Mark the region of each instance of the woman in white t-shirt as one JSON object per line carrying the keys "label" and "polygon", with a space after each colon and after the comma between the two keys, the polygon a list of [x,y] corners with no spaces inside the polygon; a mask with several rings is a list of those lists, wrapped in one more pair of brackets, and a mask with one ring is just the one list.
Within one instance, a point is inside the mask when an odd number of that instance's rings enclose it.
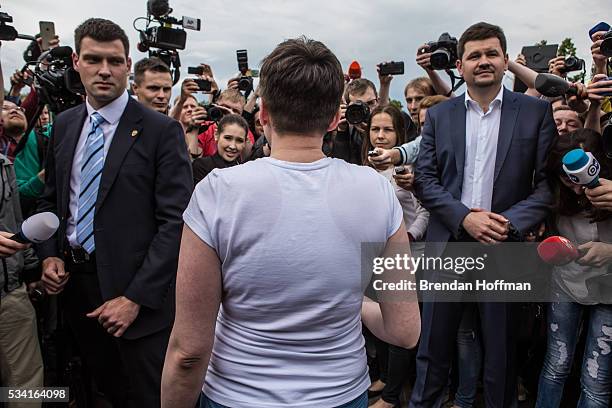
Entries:
{"label": "woman in white t-shirt", "polygon": [[344,87],[342,68],[336,57],[320,42],[302,38],[285,41],[263,60],[260,73],[261,101],[260,119],[272,148],[271,156],[224,169],[215,169],[197,185],[184,216],[185,223],[177,275],[176,317],[166,356],[162,378],[162,408],[192,408],[201,394],[200,406],[208,408],[363,408],[367,407],[368,374],[362,332],[362,322],[379,338],[403,347],[414,347],[420,333],[420,320],[415,293],[405,292],[401,286],[412,279],[409,271],[389,264],[376,274],[378,282],[399,288],[376,296],[382,303],[364,302],[364,290],[373,275],[377,262],[362,256],[372,253],[395,259],[395,255],[409,254],[409,244],[400,204],[390,183],[370,168],[326,157],[322,150],[323,134],[336,128],[340,120],[339,105]]}

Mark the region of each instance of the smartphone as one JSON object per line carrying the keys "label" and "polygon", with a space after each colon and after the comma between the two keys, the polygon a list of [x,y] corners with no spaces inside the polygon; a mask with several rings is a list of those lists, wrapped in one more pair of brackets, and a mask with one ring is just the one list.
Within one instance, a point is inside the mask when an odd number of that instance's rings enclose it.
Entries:
{"label": "smartphone", "polygon": [[42,41],[41,47],[43,51],[48,51],[50,46],[49,42],[55,38],[55,33],[54,22],[40,21],[39,24],[40,34]]}
{"label": "smartphone", "polygon": [[188,67],[188,74],[193,75],[203,75],[204,71],[204,69],[202,66],[199,66],[195,67]]}
{"label": "smartphone", "polygon": [[375,150],[372,150],[368,151],[368,157],[378,156],[380,154]]}
{"label": "smartphone", "polygon": [[381,63],[380,66],[380,75],[403,75],[404,73],[404,62],[402,61],[397,62],[391,61],[392,62],[385,63]]}
{"label": "smartphone", "polygon": [[211,90],[211,81],[206,80],[204,79],[196,78],[194,80],[198,86],[199,87],[199,91],[208,92],[212,91]]}
{"label": "smartphone", "polygon": [[406,167],[402,165],[403,166],[398,166],[394,168],[395,175],[396,174],[402,175],[407,173],[407,171]]}

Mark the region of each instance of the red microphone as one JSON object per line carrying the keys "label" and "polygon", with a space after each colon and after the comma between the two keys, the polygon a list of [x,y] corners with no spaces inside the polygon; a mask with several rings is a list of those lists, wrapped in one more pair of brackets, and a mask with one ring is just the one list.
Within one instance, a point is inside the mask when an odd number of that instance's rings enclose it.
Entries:
{"label": "red microphone", "polygon": [[541,259],[546,263],[557,266],[561,266],[569,263],[579,258],[581,254],[573,243],[566,238],[561,236],[553,236],[546,239],[539,244],[537,250]]}
{"label": "red microphone", "polygon": [[353,61],[350,65],[348,71],[348,75],[351,80],[359,79],[362,75],[362,71],[360,65],[357,61]]}

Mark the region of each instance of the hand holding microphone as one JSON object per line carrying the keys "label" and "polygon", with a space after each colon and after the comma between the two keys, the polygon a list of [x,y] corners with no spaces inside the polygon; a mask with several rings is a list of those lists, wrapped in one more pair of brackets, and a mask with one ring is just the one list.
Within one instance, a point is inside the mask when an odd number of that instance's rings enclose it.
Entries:
{"label": "hand holding microphone", "polygon": [[27,249],[33,243],[40,243],[50,238],[56,231],[59,225],[59,221],[56,215],[49,212],[45,212],[30,217],[23,222],[20,231],[16,234],[4,231],[0,232],[0,257],[6,257],[14,255],[16,252]]}
{"label": "hand holding microphone", "polygon": [[539,244],[537,248],[538,254],[542,261],[548,264],[558,266],[562,266],[574,261],[580,257],[580,253],[577,247],[570,241],[566,238],[561,236],[554,236],[547,238]]}
{"label": "hand holding microphone", "polygon": [[587,188],[594,188],[600,185],[599,179],[600,165],[596,158],[590,152],[586,152],[582,149],[575,149],[567,153],[566,153],[562,160],[563,165],[563,169],[568,177],[573,183],[581,185]]}

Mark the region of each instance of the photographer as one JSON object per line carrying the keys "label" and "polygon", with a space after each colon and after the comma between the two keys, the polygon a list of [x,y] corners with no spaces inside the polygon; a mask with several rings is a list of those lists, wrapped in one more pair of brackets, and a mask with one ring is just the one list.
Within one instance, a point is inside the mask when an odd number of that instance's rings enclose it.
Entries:
{"label": "photographer", "polygon": [[[187,132],[191,114],[198,104],[198,102],[194,95],[196,92],[202,92],[209,95],[211,99],[210,102],[212,102],[212,96],[218,93],[218,86],[214,78],[211,67],[207,64],[200,64],[202,71],[202,75],[197,75],[197,79],[204,80],[210,82],[211,86],[209,91],[201,91],[198,84],[194,78],[186,78],[181,85],[181,93],[171,110],[170,116],[181,123],[185,132]],[[188,109],[189,111],[187,115],[183,115],[183,109]],[[195,106],[193,106],[193,101],[195,101]]]}
{"label": "photographer", "polygon": [[134,81],[132,89],[139,102],[148,107],[163,114],[167,114],[172,90],[172,78],[170,69],[162,60],[156,57],[145,58],[137,62],[134,66]]}
{"label": "photographer", "polygon": [[361,153],[363,140],[367,127],[368,118],[366,117],[363,122],[354,125],[349,124],[345,116],[348,106],[356,104],[364,104],[367,108],[368,112],[375,108],[378,104],[378,94],[375,86],[370,80],[363,78],[351,81],[346,87],[343,96],[343,102],[340,106],[341,118],[337,128],[332,147],[331,156],[342,159],[350,163],[357,164],[361,164]]}
{"label": "photographer", "polygon": [[[192,114],[192,124],[190,132],[194,129],[204,129],[198,133],[199,146],[202,150],[202,157],[213,156],[217,150],[217,144],[215,140],[216,124],[214,121],[206,120],[207,116],[206,109],[202,107],[197,107]],[[229,88],[220,93],[216,101],[213,105],[221,110],[221,115],[230,114],[234,114],[242,116],[245,103],[244,97],[238,90]],[[247,135],[248,142],[244,154],[247,158],[250,153],[251,147],[254,143],[254,137],[250,129]]]}

